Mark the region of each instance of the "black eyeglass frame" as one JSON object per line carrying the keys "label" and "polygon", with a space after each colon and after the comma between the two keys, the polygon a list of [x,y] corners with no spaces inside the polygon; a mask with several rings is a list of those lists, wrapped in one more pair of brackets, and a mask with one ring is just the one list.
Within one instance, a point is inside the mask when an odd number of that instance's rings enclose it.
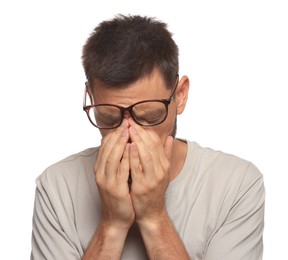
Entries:
{"label": "black eyeglass frame", "polygon": [[[166,119],[168,115],[168,107],[171,102],[172,98],[174,95],[178,85],[179,81],[179,76],[177,73],[176,78],[176,83],[169,98],[167,99],[159,99],[145,100],[137,102],[127,107],[123,107],[118,105],[112,104],[106,104],[106,103],[94,105],[86,105],[86,101],[87,93],[90,97],[90,95],[88,91],[88,84],[86,81],[85,85],[85,89],[83,103],[83,109],[86,113],[89,120],[92,125],[99,129],[110,130],[110,129],[114,129],[120,126],[123,121],[126,110],[130,114],[134,121],[139,125],[147,127],[158,125],[164,122]],[[143,124],[139,122],[138,122],[137,118],[134,117],[133,108],[135,106],[139,104],[145,103],[149,103],[147,102],[160,102],[164,104],[166,109],[166,114],[164,118],[160,121],[156,123],[148,124]],[[93,108],[99,106],[104,106],[104,105],[118,108],[121,112],[121,120],[119,120],[119,124],[116,125],[112,127],[101,127],[96,125],[92,120],[89,115],[89,111]]]}

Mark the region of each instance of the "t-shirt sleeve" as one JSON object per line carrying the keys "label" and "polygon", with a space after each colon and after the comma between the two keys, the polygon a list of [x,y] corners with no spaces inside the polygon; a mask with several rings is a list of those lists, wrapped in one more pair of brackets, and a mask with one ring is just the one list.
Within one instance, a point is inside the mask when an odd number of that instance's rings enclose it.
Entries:
{"label": "t-shirt sleeve", "polygon": [[75,242],[67,234],[61,225],[58,217],[50,197],[51,196],[43,186],[40,180],[36,181],[37,186],[35,195],[35,199],[33,219],[32,242],[31,260],[49,259],[54,260],[59,260],[57,259],[66,260],[81,260],[81,253],[79,250],[79,246],[75,245]]}
{"label": "t-shirt sleeve", "polygon": [[207,247],[204,260],[221,260],[225,259],[242,260],[258,260],[262,259],[263,245],[262,239],[264,223],[264,207],[265,193],[263,181],[263,176],[255,166],[251,164],[248,168],[229,212],[225,221],[221,226],[214,234]]}

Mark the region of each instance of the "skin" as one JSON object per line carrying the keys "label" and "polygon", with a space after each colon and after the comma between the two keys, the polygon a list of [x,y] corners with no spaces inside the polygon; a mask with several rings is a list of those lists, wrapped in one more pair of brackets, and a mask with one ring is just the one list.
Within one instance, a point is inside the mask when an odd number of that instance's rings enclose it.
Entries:
{"label": "skin", "polygon": [[[103,137],[94,168],[96,182],[102,201],[102,218],[93,238],[82,259],[120,259],[128,231],[135,221],[138,226],[144,242],[147,254],[150,259],[190,259],[182,242],[172,224],[165,208],[164,196],[170,181],[177,177],[183,165],[187,149],[187,144],[170,136],[175,131],[176,117],[184,111],[187,100],[189,87],[189,79],[184,75],[179,82],[173,99],[170,105],[167,118],[162,124],[151,127],[142,127],[135,123],[128,113],[122,123],[117,129],[100,131]],[[151,75],[143,78],[132,84],[123,88],[108,88],[99,82],[95,82],[92,95],[95,103],[106,103],[117,104],[125,107],[142,100],[169,98],[171,90],[167,89],[161,74],[156,68]],[[127,183],[130,169],[132,180],[130,189]]]}

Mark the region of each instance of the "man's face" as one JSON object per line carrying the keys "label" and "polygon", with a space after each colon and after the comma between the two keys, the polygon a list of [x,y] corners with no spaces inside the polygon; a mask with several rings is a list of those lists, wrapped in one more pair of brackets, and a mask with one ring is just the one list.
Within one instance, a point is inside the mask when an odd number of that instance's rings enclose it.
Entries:
{"label": "man's face", "polygon": [[[171,95],[173,89],[167,89],[164,82],[163,78],[161,74],[158,70],[154,70],[151,75],[145,77],[141,79],[134,83],[124,87],[108,87],[102,84],[98,81],[94,82],[93,90],[93,94],[94,104],[111,104],[118,105],[123,107],[127,107],[137,102],[145,100],[168,99]],[[176,132],[177,101],[177,94],[175,94],[175,98],[172,98],[170,105],[168,107],[168,114],[166,120],[162,123],[158,125],[154,126],[150,126],[148,127],[154,129],[160,138],[163,144],[169,135],[175,136]],[[107,130],[99,129],[103,137],[110,132],[116,129]],[[127,112],[124,116],[131,119],[131,115]],[[175,85],[176,83],[176,76],[175,78]]]}

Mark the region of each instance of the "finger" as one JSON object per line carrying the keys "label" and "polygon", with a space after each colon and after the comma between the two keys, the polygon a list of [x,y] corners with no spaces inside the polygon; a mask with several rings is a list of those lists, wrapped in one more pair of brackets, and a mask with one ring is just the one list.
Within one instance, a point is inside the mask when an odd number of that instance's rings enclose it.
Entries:
{"label": "finger", "polygon": [[140,161],[142,167],[145,174],[152,174],[154,171],[154,166],[153,161],[154,159],[152,155],[151,150],[153,150],[153,144],[150,144],[150,148],[151,149],[147,149],[147,145],[149,147],[147,143],[151,141],[149,137],[143,128],[139,127],[137,127],[137,131],[135,126],[131,126],[129,129],[129,133],[132,141],[136,145],[138,157]]}
{"label": "finger", "polygon": [[105,167],[106,167],[105,171],[106,171],[107,176],[112,175],[114,176],[116,173],[122,159],[123,159],[123,155],[125,150],[126,145],[128,141],[129,137],[128,129],[125,129],[122,133],[118,138],[119,139],[115,138],[115,142],[108,144],[112,146],[110,151],[108,155],[107,156]]}
{"label": "finger", "polygon": [[[101,141],[101,145],[100,145],[96,163],[96,165],[101,163],[106,162],[107,157],[110,153],[112,148],[113,148],[113,143],[117,137],[122,132],[120,131],[124,131],[124,129],[122,125],[121,125],[113,132],[111,132],[104,136]],[[110,141],[111,139],[112,141]]]}
{"label": "finger", "polygon": [[[154,159],[155,164],[156,168],[158,166],[164,166],[164,168],[169,167],[169,164],[171,157],[174,142],[174,138],[172,136],[168,136],[163,144],[160,138],[153,128],[149,128],[145,130],[149,137],[145,142],[146,146],[149,151],[150,149],[153,154],[152,158]],[[162,165],[157,164],[160,160],[161,164]]]}
{"label": "finger", "polygon": [[139,143],[140,144],[142,144],[138,142],[142,142],[143,145],[147,147],[146,148],[152,152],[156,151],[154,150],[160,147],[157,146],[163,147],[163,146],[159,137],[155,131],[154,132],[153,128],[149,128],[145,129],[134,122],[131,124],[131,130],[133,134],[134,132],[135,141]]}
{"label": "finger", "polygon": [[123,123],[116,130],[112,132],[107,135],[102,139],[101,144],[95,165],[95,169],[99,171],[102,174],[104,174],[106,170],[107,162],[109,160],[108,164],[110,164],[110,162],[117,162],[117,160],[119,165],[119,163],[124,151],[126,143],[128,142],[129,137],[127,128],[128,126],[127,121],[127,119],[125,123],[123,120]]}
{"label": "finger", "polygon": [[102,163],[102,167],[103,165],[103,160],[104,154],[103,150],[105,149],[105,145],[108,141],[110,138],[112,134],[110,134],[112,133],[108,134],[102,138],[100,148],[99,146],[96,160],[94,167],[94,170],[101,170],[102,172],[101,161]]}
{"label": "finger", "polygon": [[[153,128],[149,128],[145,129],[133,122],[130,123],[131,126],[131,130],[132,134],[130,134],[131,138],[132,139],[136,142],[140,151],[140,156],[142,160],[143,158],[143,163],[147,162],[148,163],[150,159],[153,161],[155,170],[159,169],[160,168],[162,163],[166,163],[167,158],[166,157],[163,146],[165,144],[162,144],[161,140],[158,135],[154,130]],[[148,153],[143,153],[141,152],[145,149],[148,151],[149,155],[146,154]]]}
{"label": "finger", "polygon": [[129,120],[130,127],[129,129],[131,133],[131,140],[137,142],[143,142],[147,141],[148,142],[150,141],[149,136],[146,131],[148,131],[142,127],[134,122],[133,120]]}
{"label": "finger", "polygon": [[129,170],[130,166],[129,159],[129,153],[130,145],[128,142],[125,147],[124,154],[123,152],[123,157],[120,164],[119,169],[117,176],[117,179],[122,183],[123,183],[127,182],[129,175]]}
{"label": "finger", "polygon": [[135,180],[140,178],[143,177],[142,168],[140,162],[138,150],[137,145],[135,142],[132,142],[130,145],[129,153],[129,157],[131,173],[132,180]]}

